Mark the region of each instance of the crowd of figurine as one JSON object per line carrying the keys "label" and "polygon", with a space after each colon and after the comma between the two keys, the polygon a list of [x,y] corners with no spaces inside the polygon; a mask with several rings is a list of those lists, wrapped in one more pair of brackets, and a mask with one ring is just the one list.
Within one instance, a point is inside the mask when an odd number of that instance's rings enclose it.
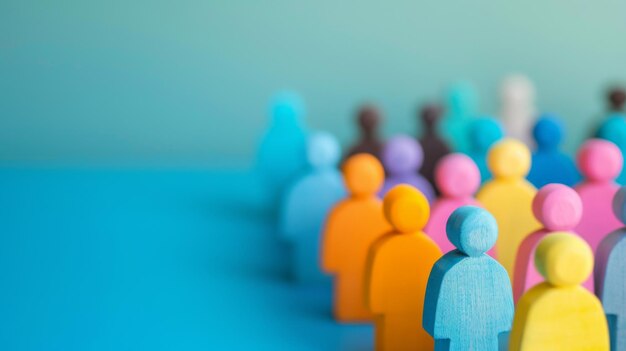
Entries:
{"label": "crowd of figurine", "polygon": [[[428,104],[420,113],[424,126],[421,137],[398,135],[382,143],[376,131],[381,118],[377,109],[367,105],[356,114],[363,135],[343,156],[337,140],[327,132],[307,132],[302,119],[304,109],[301,99],[293,93],[279,94],[271,105],[272,124],[261,145],[258,169],[279,210],[280,237],[291,245],[293,253],[292,273],[299,285],[333,285],[333,312],[337,321],[348,323],[374,322],[376,350],[548,350],[626,350],[626,239],[626,192],[622,152],[626,146],[626,116],[623,111],[626,94],[618,88],[609,92],[610,112],[595,128],[594,135],[579,147],[575,162],[559,149],[563,128],[556,115],[537,115],[528,102],[532,86],[522,77],[512,77],[505,84],[502,124],[494,118],[478,117],[472,104],[473,90],[464,84],[452,88],[444,117],[439,121],[443,108]],[[526,145],[535,143],[534,152]]]}

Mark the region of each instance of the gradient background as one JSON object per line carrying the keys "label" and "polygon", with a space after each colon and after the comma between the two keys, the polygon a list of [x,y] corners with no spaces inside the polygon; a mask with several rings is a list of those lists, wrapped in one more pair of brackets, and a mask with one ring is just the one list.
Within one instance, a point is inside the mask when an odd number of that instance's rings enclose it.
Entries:
{"label": "gradient background", "polygon": [[353,136],[352,115],[357,104],[368,99],[379,104],[386,114],[385,134],[415,131],[414,114],[417,103],[440,97],[449,83],[462,78],[475,82],[481,96],[481,111],[497,113],[497,86],[504,73],[524,72],[536,82],[539,109],[561,114],[570,132],[565,147],[572,152],[584,134],[590,120],[604,111],[603,91],[609,83],[626,81],[626,3],[622,1],[527,1],[509,2],[476,0],[464,2],[400,1],[385,4],[372,1],[112,1],[59,1],[5,0],[0,3],[0,161],[4,164],[106,166],[186,166],[240,165],[249,162],[266,122],[266,103],[275,90],[286,88],[299,90],[308,103],[309,126],[334,132],[345,143]]}

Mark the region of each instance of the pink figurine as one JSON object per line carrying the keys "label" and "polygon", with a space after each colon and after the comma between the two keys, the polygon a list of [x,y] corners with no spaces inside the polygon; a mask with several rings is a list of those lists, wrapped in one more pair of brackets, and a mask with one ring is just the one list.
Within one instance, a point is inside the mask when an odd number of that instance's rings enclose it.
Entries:
{"label": "pink figurine", "polygon": [[[536,231],[526,237],[519,246],[514,267],[513,290],[513,295],[515,303],[528,289],[545,280],[537,271],[534,263],[535,249],[542,238],[554,231],[567,231],[573,233],[574,229],[580,222],[583,212],[583,204],[577,192],[568,186],[552,183],[541,188],[533,199],[532,208],[534,216],[542,224],[543,228]],[[593,292],[593,280],[590,276],[584,285],[589,291]]]}
{"label": "pink figurine", "polygon": [[612,200],[619,187],[615,180],[620,173],[623,165],[623,159],[620,149],[613,143],[605,140],[591,139],[584,143],[578,152],[577,159],[578,166],[585,179],[584,181],[575,187],[583,203],[583,215],[579,224],[576,228],[576,232],[585,239],[595,253],[600,242],[606,235],[622,226],[612,211]]}
{"label": "pink figurine", "polygon": [[[473,160],[464,154],[456,153],[452,153],[442,158],[438,163],[435,170],[435,179],[436,185],[441,193],[441,197],[435,201],[432,207],[430,219],[424,231],[437,243],[444,254],[456,248],[448,239],[446,232],[446,223],[451,213],[459,207],[469,205],[476,206],[480,206],[473,196],[480,184],[481,180],[480,172]],[[493,248],[489,253],[492,255]]]}

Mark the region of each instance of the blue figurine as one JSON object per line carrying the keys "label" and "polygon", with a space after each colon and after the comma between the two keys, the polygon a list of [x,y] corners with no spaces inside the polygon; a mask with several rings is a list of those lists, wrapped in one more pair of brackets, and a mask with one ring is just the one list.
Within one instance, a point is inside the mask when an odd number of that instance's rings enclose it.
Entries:
{"label": "blue figurine", "polygon": [[294,177],[304,170],[306,163],[305,151],[307,134],[304,124],[305,105],[301,98],[293,92],[283,92],[276,95],[273,99],[270,107],[271,121],[270,126],[262,140],[258,154],[257,169],[265,188],[269,193],[273,205],[278,205],[285,187],[293,181]]}
{"label": "blue figurine", "polygon": [[385,144],[382,154],[382,162],[387,173],[384,185],[380,192],[382,197],[392,188],[400,184],[409,184],[420,190],[431,204],[435,199],[435,192],[431,184],[422,175],[417,172],[420,168],[422,164],[424,155],[422,147],[414,138],[404,135],[399,135],[391,139]]}
{"label": "blue figurine", "polygon": [[468,126],[477,115],[478,105],[476,92],[473,86],[467,82],[460,82],[453,85],[450,89],[447,96],[446,107],[447,112],[440,124],[440,131],[453,151],[467,153],[470,147],[467,132]]}
{"label": "blue figurine", "polygon": [[572,187],[582,180],[582,179],[572,159],[558,149],[563,138],[563,127],[560,120],[555,115],[543,114],[537,121],[532,132],[536,145],[536,149],[532,156],[532,166],[527,178],[535,187],[539,188],[551,183],[560,183]]}
{"label": "blue figurine", "polygon": [[465,351],[470,350],[497,351],[501,342],[507,338],[512,325],[514,308],[511,284],[506,270],[495,260],[485,253],[496,243],[498,232],[496,220],[490,213],[483,209],[472,206],[463,206],[454,211],[448,219],[446,227],[448,239],[457,249],[446,254],[435,263],[430,274],[425,296],[423,323],[423,327],[435,340],[435,351]]}
{"label": "blue figurine", "polygon": [[[621,351],[626,350],[626,234],[626,228],[621,228],[607,235],[598,246],[594,271],[595,293],[602,302],[607,317],[611,339],[611,350]],[[613,211],[615,215],[622,223],[626,223],[626,187],[622,187],[615,195],[613,201]]]}
{"label": "blue figurine", "polygon": [[[615,112],[606,119],[601,125],[597,134],[598,137],[612,142],[618,146],[624,156],[626,153],[626,115]],[[626,167],[624,167],[616,180],[620,185],[626,185]]]}
{"label": "blue figurine", "polygon": [[467,153],[477,165],[480,171],[482,184],[492,177],[487,165],[487,155],[489,150],[492,145],[503,138],[504,132],[500,122],[490,117],[482,117],[475,120],[470,124],[467,132],[468,134],[469,149]]}
{"label": "blue figurine", "polygon": [[337,167],[341,154],[339,144],[331,134],[324,132],[312,133],[308,141],[307,150],[308,169],[286,190],[284,200],[281,207],[281,231],[283,238],[292,244],[293,250],[293,260],[292,269],[295,279],[301,284],[311,284],[330,283],[330,278],[324,275],[319,268],[319,261],[320,239],[327,214],[335,204],[346,197],[346,193],[342,176]]}

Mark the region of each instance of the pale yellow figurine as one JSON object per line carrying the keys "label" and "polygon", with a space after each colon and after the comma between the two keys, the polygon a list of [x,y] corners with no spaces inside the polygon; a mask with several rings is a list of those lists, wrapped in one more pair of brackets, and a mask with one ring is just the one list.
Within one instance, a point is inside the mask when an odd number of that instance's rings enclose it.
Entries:
{"label": "pale yellow figurine", "polygon": [[535,266],[546,281],[537,285],[524,294],[518,303],[514,319],[510,340],[509,351],[609,351],[610,343],[607,322],[600,301],[591,293],[581,286],[593,270],[593,254],[588,244],[576,235],[558,231],[543,238],[535,251]]}
{"label": "pale yellow figurine", "polygon": [[531,155],[529,150],[522,142],[512,139],[505,139],[494,145],[489,151],[487,158],[488,167],[494,178],[483,185],[476,197],[479,203],[495,217],[499,229],[499,233],[495,248],[496,257],[508,272],[511,280],[513,276],[515,258],[518,247],[525,237],[541,227],[540,223],[536,220],[532,212],[532,201],[537,191],[535,187],[525,179],[531,167]]}

